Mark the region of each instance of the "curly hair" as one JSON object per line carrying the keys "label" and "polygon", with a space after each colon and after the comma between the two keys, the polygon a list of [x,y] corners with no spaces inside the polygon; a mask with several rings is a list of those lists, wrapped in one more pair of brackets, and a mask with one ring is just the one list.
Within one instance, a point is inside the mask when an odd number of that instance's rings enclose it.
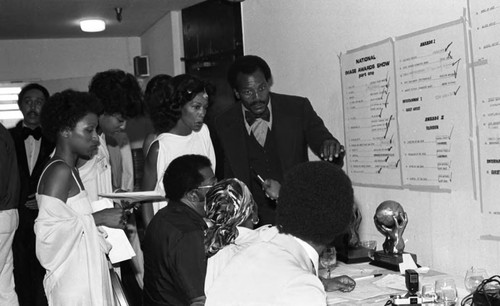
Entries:
{"label": "curly hair", "polygon": [[256,209],[256,204],[248,187],[242,182],[235,178],[229,178],[218,183],[209,190],[206,196],[206,201],[205,205],[206,217],[213,225],[206,231],[205,238],[205,251],[208,258],[214,255],[225,246],[233,243],[239,234],[237,227],[246,221]]}
{"label": "curly hair", "polygon": [[327,245],[333,241],[337,235],[346,231],[352,219],[354,197],[351,181],[341,168],[337,166],[324,161],[314,161],[300,164],[289,171],[286,175],[280,190],[280,195],[276,213],[276,222],[281,232],[293,235],[305,241],[309,241],[322,245]]}
{"label": "curly hair", "polygon": [[18,100],[17,102],[20,107],[21,103],[22,99],[23,101],[24,95],[30,90],[34,90],[32,89],[39,90],[44,96],[46,102],[48,100],[50,96],[48,91],[46,88],[39,84],[35,83],[31,83],[29,84],[28,84],[23,87],[18,95]]}
{"label": "curly hair", "polygon": [[147,84],[144,95],[144,101],[146,110],[150,113],[151,113],[151,102],[150,102],[154,94],[160,94],[164,93],[163,87],[173,78],[169,75],[164,74],[160,74],[155,76],[147,83]]}
{"label": "curly hair", "polygon": [[41,112],[41,123],[43,132],[51,141],[55,142],[57,139],[57,134],[65,129],[74,129],[77,123],[90,112],[99,115],[103,112],[102,106],[96,98],[90,94],[85,92],[80,92],[68,89],[62,92],[54,94],[43,106]]}
{"label": "curly hair", "polygon": [[154,128],[157,133],[164,133],[170,131],[176,124],[182,115],[182,110],[183,106],[195,98],[196,95],[203,92],[207,93],[209,97],[214,93],[214,87],[208,83],[201,80],[194,76],[186,74],[182,74],[172,78],[167,84],[158,89],[149,99],[149,106],[151,109],[151,118]]}
{"label": "curly hair", "polygon": [[248,75],[253,73],[259,70],[264,74],[266,81],[269,82],[272,77],[271,70],[268,64],[261,58],[257,56],[253,55],[247,55],[238,58],[232,63],[228,70],[227,79],[232,89],[237,89],[237,77],[239,73],[243,74]]}
{"label": "curly hair", "polygon": [[109,115],[120,114],[127,118],[132,118],[142,113],[142,100],[143,98],[141,89],[136,79],[132,74],[116,69],[106,71],[97,73],[92,79],[89,85],[89,92],[96,96],[103,105],[104,113]]}

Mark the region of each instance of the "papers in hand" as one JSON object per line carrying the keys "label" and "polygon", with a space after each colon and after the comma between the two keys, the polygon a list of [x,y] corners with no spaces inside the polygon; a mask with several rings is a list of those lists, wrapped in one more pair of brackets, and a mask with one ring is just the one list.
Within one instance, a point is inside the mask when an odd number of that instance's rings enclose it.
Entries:
{"label": "papers in hand", "polygon": [[165,197],[155,191],[145,191],[141,192],[133,192],[113,193],[109,193],[99,194],[100,197],[123,200],[130,202],[137,202],[148,201],[152,202],[165,201]]}
{"label": "papers in hand", "polygon": [[[108,255],[109,259],[113,264],[130,259],[136,255],[125,233],[122,229],[111,228],[104,226],[100,226],[100,230],[105,232],[107,235],[106,240],[110,243],[112,247]],[[102,200],[95,201],[91,203],[92,209],[95,212],[108,208],[112,208],[113,204],[110,200],[106,199],[100,199]]]}

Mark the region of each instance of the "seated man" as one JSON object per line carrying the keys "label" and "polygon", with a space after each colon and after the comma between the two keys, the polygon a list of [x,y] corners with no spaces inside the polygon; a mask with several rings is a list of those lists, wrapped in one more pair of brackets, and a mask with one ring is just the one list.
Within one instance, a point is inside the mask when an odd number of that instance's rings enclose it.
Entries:
{"label": "seated man", "polygon": [[207,293],[207,305],[326,305],[326,296],[324,286],[318,276],[318,256],[333,240],[340,233],[346,229],[352,216],[353,192],[350,180],[340,168],[327,162],[306,162],[293,168],[285,177],[280,193],[276,217],[278,232],[238,252],[218,275]]}
{"label": "seated man", "polygon": [[206,224],[203,218],[205,214],[204,208],[206,191],[215,184],[216,179],[211,167],[211,162],[207,157],[198,155],[184,155],[172,161],[166,170],[163,180],[168,205],[162,209],[154,216],[147,229],[143,243],[145,269],[143,299],[145,306],[154,305],[203,305],[205,300],[204,289],[204,283],[206,271],[206,261],[204,245],[204,232]]}

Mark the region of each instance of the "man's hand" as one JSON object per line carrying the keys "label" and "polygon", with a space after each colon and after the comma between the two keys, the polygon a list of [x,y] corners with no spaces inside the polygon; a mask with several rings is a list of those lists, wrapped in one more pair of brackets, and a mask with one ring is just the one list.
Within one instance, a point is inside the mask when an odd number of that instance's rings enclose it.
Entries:
{"label": "man's hand", "polygon": [[340,157],[343,158],[343,156],[345,152],[344,146],[341,145],[337,140],[333,139],[329,139],[324,141],[320,149],[320,158],[326,161],[332,161]]}
{"label": "man's hand", "polygon": [[355,289],[356,283],[353,279],[346,275],[336,277],[327,279],[320,277],[320,279],[322,282],[324,286],[326,292],[338,291],[345,292],[350,292]]}
{"label": "man's hand", "polygon": [[35,196],[35,194],[32,194],[28,196],[25,205],[28,209],[33,210],[38,210],[38,205]]}
{"label": "man's hand", "polygon": [[270,179],[266,179],[263,184],[263,190],[264,190],[267,197],[273,200],[277,200],[279,196],[279,192],[281,187],[280,183],[274,180]]}

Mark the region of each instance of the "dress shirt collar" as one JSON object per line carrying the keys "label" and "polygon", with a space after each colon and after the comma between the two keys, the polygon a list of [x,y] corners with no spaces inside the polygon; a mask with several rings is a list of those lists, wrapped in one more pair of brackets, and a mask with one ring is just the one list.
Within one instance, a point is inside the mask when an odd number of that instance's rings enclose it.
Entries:
{"label": "dress shirt collar", "polygon": [[299,238],[292,236],[304,249],[305,250],[314,266],[315,271],[316,271],[315,275],[319,275],[318,272],[319,259],[319,255],[317,252],[311,245],[304,241]]}
{"label": "dress shirt collar", "polygon": [[[270,118],[268,122],[264,120],[270,131],[272,128],[273,116],[272,111],[271,100],[271,96],[269,96],[269,102],[267,106],[270,114]],[[242,103],[241,105],[242,107],[243,121],[245,125],[247,131],[249,136],[251,133],[251,127],[247,122],[245,119],[245,111],[249,111]]]}

